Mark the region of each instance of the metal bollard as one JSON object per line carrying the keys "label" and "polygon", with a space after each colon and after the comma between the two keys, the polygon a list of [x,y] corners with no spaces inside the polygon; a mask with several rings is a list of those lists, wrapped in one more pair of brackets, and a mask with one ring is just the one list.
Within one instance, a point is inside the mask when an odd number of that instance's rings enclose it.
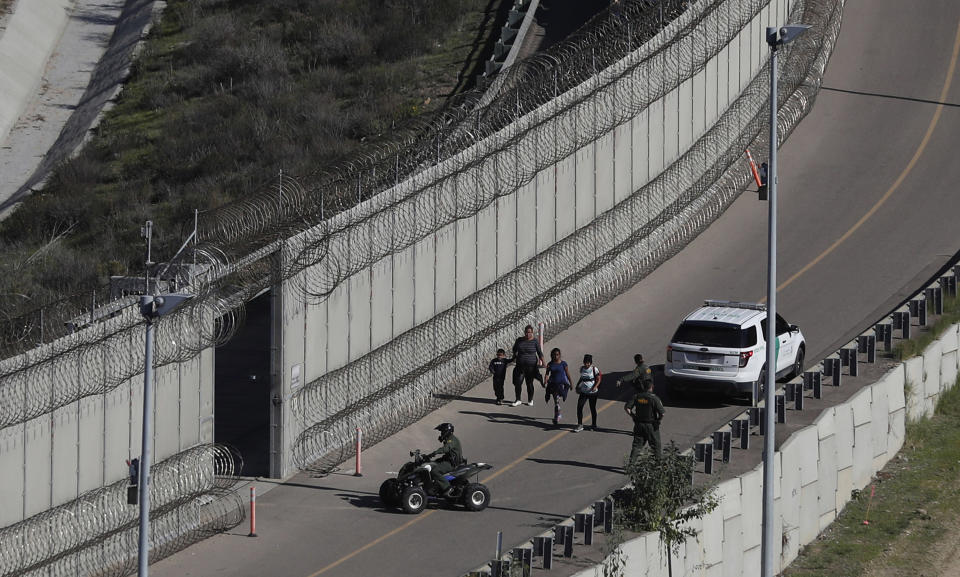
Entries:
{"label": "metal bollard", "polygon": [[788,382],[784,390],[784,393],[786,402],[793,402],[794,400],[795,391],[792,383]]}
{"label": "metal bollard", "polygon": [[585,532],[585,513],[574,513],[574,524],[575,532],[581,533]]}
{"label": "metal bollard", "polygon": [[878,323],[874,328],[878,342],[883,343],[884,350],[889,351],[892,349],[892,335],[893,327],[891,322],[884,322],[882,323]]}
{"label": "metal bollard", "polygon": [[523,577],[531,577],[533,550],[528,547],[517,547],[512,550],[512,565],[521,567],[521,573]]}
{"label": "metal bollard", "polygon": [[917,317],[919,314],[919,306],[920,300],[915,298],[908,300],[907,307],[910,313],[911,317]]}
{"label": "metal bollard", "polygon": [[948,272],[945,276],[940,277],[939,282],[943,293],[948,297],[957,297],[957,277],[952,272]]}
{"label": "metal bollard", "polygon": [[909,310],[898,310],[893,313],[894,323],[894,328],[901,330],[901,339],[910,339],[911,321],[911,314]]}
{"label": "metal bollard", "polygon": [[505,560],[495,559],[490,562],[491,568],[491,577],[509,577],[510,573],[510,560]]}
{"label": "metal bollard", "polygon": [[594,503],[594,509],[596,521],[602,526],[604,524],[606,516],[606,501],[602,500]]}
{"label": "metal bollard", "polygon": [[606,504],[603,528],[604,533],[611,533],[613,529],[614,511],[614,501],[612,497],[607,497],[605,500]]}
{"label": "metal bollard", "polygon": [[918,303],[918,322],[920,326],[927,326],[927,319],[928,301],[924,299],[921,299],[917,301]]}
{"label": "metal bollard", "polygon": [[761,409],[758,407],[750,407],[748,410],[748,427],[760,426],[761,422]]}
{"label": "metal bollard", "polygon": [[839,357],[834,355],[832,355],[823,360],[823,373],[831,376],[834,386],[840,386],[841,382],[841,368],[842,364]]}
{"label": "metal bollard", "polygon": [[795,391],[795,410],[802,411],[804,403],[804,385],[802,381],[800,382],[794,383]]}
{"label": "metal bollard", "polygon": [[590,513],[585,514],[584,527],[584,545],[593,545],[594,527],[594,515]]}
{"label": "metal bollard", "polygon": [[730,462],[731,455],[732,435],[732,431],[722,431],[722,460],[725,464]]}
{"label": "metal bollard", "polygon": [[876,335],[863,334],[863,335],[858,336],[857,342],[858,348],[858,352],[866,354],[868,364],[869,363],[875,363],[876,359],[876,343],[877,339]]}
{"label": "metal bollard", "polygon": [[785,398],[783,394],[777,394],[775,397],[776,413],[776,417],[777,423],[781,424],[785,423]]}
{"label": "metal bollard", "polygon": [[854,377],[858,376],[858,345],[853,341],[840,351],[842,360],[843,355],[843,351],[846,351],[846,364],[848,368],[849,375]]}
{"label": "metal bollard", "polygon": [[928,313],[939,315],[943,315],[942,288],[938,286],[931,286],[924,290],[925,301],[928,303]]}
{"label": "metal bollard", "polygon": [[758,420],[759,432],[758,430],[759,435],[764,436],[765,434],[766,421],[765,414],[765,409],[766,408],[762,407],[758,409]]}
{"label": "metal bollard", "polygon": [[704,462],[705,458],[705,451],[706,443],[696,443],[694,448],[695,450],[695,458],[696,462]]}
{"label": "metal bollard", "polygon": [[564,532],[564,557],[569,558],[573,556],[574,534],[574,525],[567,525],[563,526]]}
{"label": "metal bollard", "polygon": [[543,551],[542,555],[543,559],[542,564],[542,569],[548,570],[552,569],[553,549],[554,539],[550,537],[543,537]]}
{"label": "metal bollard", "polygon": [[739,437],[740,443],[740,448],[745,450],[749,448],[749,440],[750,436],[749,425],[749,421],[741,419],[737,420],[740,422],[740,433]]}

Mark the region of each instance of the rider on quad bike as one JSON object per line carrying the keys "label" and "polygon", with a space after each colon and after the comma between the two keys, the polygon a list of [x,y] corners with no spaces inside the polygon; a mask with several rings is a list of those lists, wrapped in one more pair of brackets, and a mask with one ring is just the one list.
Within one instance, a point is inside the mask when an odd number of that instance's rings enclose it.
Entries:
{"label": "rider on quad bike", "polygon": [[445,478],[445,474],[464,463],[461,445],[454,433],[454,426],[450,423],[443,423],[434,428],[440,432],[438,439],[441,445],[438,449],[426,455],[427,460],[439,455],[430,470],[431,479],[437,486],[437,495],[448,496],[451,489],[451,483]]}
{"label": "rider on quad bike", "polygon": [[[452,504],[461,504],[469,511],[481,511],[488,506],[490,498],[489,489],[477,480],[470,481],[482,472],[493,467],[485,463],[466,463],[463,457],[459,440],[453,435],[454,427],[448,422],[435,427],[440,433],[439,439],[441,446],[431,453],[423,454],[418,450],[411,451],[412,460],[401,467],[396,478],[388,478],[381,485],[379,495],[382,502],[386,507],[400,507],[407,513],[417,514],[423,510],[431,499],[437,499]],[[435,461],[430,460],[439,454]]]}

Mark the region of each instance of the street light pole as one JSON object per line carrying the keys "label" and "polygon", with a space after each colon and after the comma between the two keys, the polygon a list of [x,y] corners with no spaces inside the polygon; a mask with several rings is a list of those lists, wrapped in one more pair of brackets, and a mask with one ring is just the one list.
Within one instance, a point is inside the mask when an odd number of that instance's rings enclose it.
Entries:
{"label": "street light pole", "polygon": [[141,296],[139,302],[140,312],[146,321],[144,387],[141,453],[138,479],[139,523],[138,566],[138,577],[148,577],[149,553],[149,521],[150,505],[149,498],[150,466],[152,461],[151,442],[153,435],[153,366],[154,320],[171,312],[193,296],[185,294],[170,294],[161,296],[147,295]]}
{"label": "street light pole", "polygon": [[154,316],[153,311],[153,296],[144,295],[140,301],[140,310],[146,320],[145,353],[145,370],[143,394],[143,404],[142,435],[138,494],[139,510],[138,577],[147,577],[149,561],[149,491],[151,455],[151,445],[153,422],[153,395],[152,391],[153,371]]}
{"label": "street light pole", "polygon": [[766,27],[766,40],[771,49],[770,68],[770,129],[768,171],[768,265],[767,286],[766,371],[764,415],[763,487],[761,566],[761,577],[774,577],[774,482],[775,432],[775,391],[777,343],[776,324],[777,313],[776,302],[777,208],[777,121],[778,115],[777,92],[777,55],[779,46],[789,43],[808,29],[807,25],[786,25],[778,29],[774,27]]}

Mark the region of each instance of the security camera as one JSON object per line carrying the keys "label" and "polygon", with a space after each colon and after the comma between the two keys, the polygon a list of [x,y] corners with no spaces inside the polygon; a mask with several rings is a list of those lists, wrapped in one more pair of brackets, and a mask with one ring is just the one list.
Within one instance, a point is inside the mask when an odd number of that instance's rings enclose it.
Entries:
{"label": "security camera", "polygon": [[780,28],[779,33],[779,44],[788,44],[804,33],[804,32],[811,27],[808,25],[801,24],[797,25],[786,25]]}

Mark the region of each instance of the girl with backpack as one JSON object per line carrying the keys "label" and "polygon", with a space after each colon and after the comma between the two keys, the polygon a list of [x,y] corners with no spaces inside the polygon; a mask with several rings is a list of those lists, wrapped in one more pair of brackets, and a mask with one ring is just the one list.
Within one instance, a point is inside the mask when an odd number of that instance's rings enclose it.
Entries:
{"label": "girl with backpack", "polygon": [[546,376],[546,387],[545,401],[549,401],[552,396],[554,403],[554,411],[553,424],[557,425],[562,416],[560,409],[560,398],[565,401],[569,389],[571,385],[571,381],[567,363],[561,359],[561,352],[559,348],[555,348],[551,350],[550,361],[547,366]]}
{"label": "girl with backpack", "polygon": [[583,364],[580,369],[580,376],[576,388],[578,393],[577,414],[578,425],[573,432],[580,432],[584,430],[582,423],[583,417],[583,406],[589,402],[592,421],[591,430],[597,431],[597,412],[596,407],[599,387],[602,379],[602,373],[597,367],[593,365],[593,358],[591,354],[585,354],[583,358]]}

